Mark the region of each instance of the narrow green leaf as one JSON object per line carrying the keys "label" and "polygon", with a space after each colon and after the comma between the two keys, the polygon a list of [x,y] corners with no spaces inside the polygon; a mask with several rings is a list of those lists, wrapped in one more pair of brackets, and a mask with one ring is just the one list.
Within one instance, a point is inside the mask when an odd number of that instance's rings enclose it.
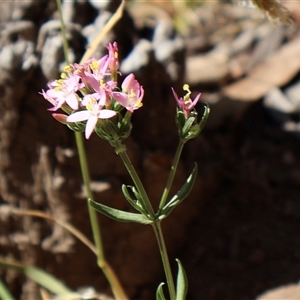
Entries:
{"label": "narrow green leaf", "polygon": [[0,299],[7,300],[13,300],[15,299],[10,292],[6,286],[1,280],[0,278]]}
{"label": "narrow green leaf", "polygon": [[128,190],[129,187],[135,195],[136,197],[135,191],[134,193],[135,188],[132,186],[127,186],[123,184],[122,186],[122,190],[123,194],[126,199],[130,204],[130,205],[138,211],[142,213],[144,213],[144,210],[140,203],[138,199],[133,199],[130,194]]}
{"label": "narrow green leaf", "polygon": [[158,287],[156,293],[156,300],[166,300],[166,299],[163,292],[163,287],[164,283],[161,283]]}
{"label": "narrow green leaf", "polygon": [[187,119],[184,126],[182,130],[184,136],[188,133],[195,120],[195,117],[189,117],[189,119]]}
{"label": "narrow green leaf", "polygon": [[149,219],[144,215],[140,214],[127,212],[109,207],[102,204],[96,202],[90,199],[89,200],[89,205],[97,211],[107,216],[108,217],[121,222],[133,222],[142,224],[146,225],[147,224],[151,224],[153,221]]}
{"label": "narrow green leaf", "polygon": [[205,109],[201,120],[199,124],[199,126],[200,132],[201,132],[205,125],[210,113],[210,108],[207,102],[206,104],[205,102],[206,106],[205,104]]}
{"label": "narrow green leaf", "polygon": [[18,262],[0,260],[0,266],[15,270],[22,273],[32,280],[51,292],[57,295],[65,295],[73,292],[68,288],[59,280],[52,275],[37,267],[24,265]]}
{"label": "narrow green leaf", "polygon": [[177,193],[163,208],[160,213],[158,217],[159,219],[163,219],[167,217],[174,208],[179,204],[188,196],[194,185],[197,175],[198,168],[196,163],[195,166],[192,172],[182,187]]}
{"label": "narrow green leaf", "polygon": [[176,259],[176,260],[178,264],[178,272],[177,279],[176,296],[176,300],[185,300],[186,298],[188,286],[188,282],[187,278],[186,273],[179,259]]}

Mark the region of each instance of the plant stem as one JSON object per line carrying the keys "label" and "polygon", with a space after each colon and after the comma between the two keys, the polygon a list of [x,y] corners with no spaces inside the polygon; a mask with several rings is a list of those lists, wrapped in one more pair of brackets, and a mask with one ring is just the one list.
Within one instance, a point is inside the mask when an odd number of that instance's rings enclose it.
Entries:
{"label": "plant stem", "polygon": [[170,297],[171,300],[175,300],[176,298],[175,286],[174,283],[170,265],[168,255],[165,244],[161,226],[161,221],[157,221],[152,224],[153,229],[155,233],[159,248],[162,261],[166,278]]}
{"label": "plant stem", "polygon": [[158,215],[159,215],[164,206],[170,191],[174,178],[178,165],[179,161],[185,142],[184,143],[181,139],[180,141],[175,154],[171,168],[167,182],[165,187],[160,201]]}
{"label": "plant stem", "polygon": [[[79,132],[75,132],[76,143],[78,151],[81,170],[82,175],[84,184],[88,198],[93,198],[92,192],[90,186],[90,180],[88,167],[83,141],[82,134]],[[92,230],[96,248],[97,250],[97,260],[99,267],[102,267],[103,263],[105,260],[102,244],[100,230],[97,218],[96,212],[93,208],[88,205],[88,209],[89,213]],[[61,25],[61,29],[63,38],[63,43],[65,60],[67,64],[69,63],[68,54],[68,44],[65,31],[65,27],[62,13],[61,0],[57,0],[57,5],[59,13]]]}
{"label": "plant stem", "polygon": [[[83,142],[82,134],[79,132],[75,132],[75,135],[78,152],[79,156],[81,171],[85,188],[86,189],[87,197],[93,199],[92,190],[91,192],[90,183],[90,178],[88,168],[85,151],[84,147]],[[97,251],[97,259],[99,267],[102,267],[103,263],[104,263],[105,259],[102,243],[100,228],[98,223],[96,211],[89,205],[88,204],[88,208],[90,219],[94,240]]]}
{"label": "plant stem", "polygon": [[[95,244],[97,251],[97,264],[102,270],[108,280],[113,292],[116,299],[121,300],[128,299],[128,298],[121,285],[118,279],[113,270],[106,261],[105,258],[99,223],[97,216],[97,212],[88,204],[88,209],[90,221],[94,239]],[[87,197],[93,199],[92,192],[90,186],[90,179],[87,161],[83,141],[82,134],[79,132],[75,132],[75,136],[79,157],[81,169],[83,180],[87,195]],[[63,45],[65,60],[67,64],[69,64],[68,53],[68,42],[66,37],[65,26],[63,19],[61,0],[56,0],[60,18],[61,28],[63,40]],[[123,6],[119,9],[122,11],[124,4],[122,1]]]}
{"label": "plant stem", "polygon": [[58,11],[59,12],[60,26],[62,35],[63,43],[63,48],[65,61],[67,65],[71,62],[69,62],[68,53],[68,42],[66,36],[65,24],[63,19],[63,15],[62,8],[61,0],[56,0]]}
{"label": "plant stem", "polygon": [[[150,217],[152,217],[154,222],[152,224],[153,229],[157,240],[162,261],[168,286],[170,297],[171,300],[175,300],[176,296],[175,288],[171,270],[168,256],[161,227],[160,220],[155,219],[155,214],[151,204],[139,177],[136,172],[134,167],[131,162],[128,156],[126,151],[120,142],[116,142],[116,152],[119,154],[133,181],[140,194],[140,195],[144,202],[144,206],[145,206]],[[181,151],[180,150],[178,154],[179,156]]]}
{"label": "plant stem", "polygon": [[[103,245],[101,237],[100,228],[97,216],[97,212],[88,204],[88,208],[92,230],[96,248],[97,250],[97,264],[102,270],[110,284],[114,295],[116,299],[123,300],[128,298],[119,281],[118,278],[111,267],[106,261],[103,249]],[[82,134],[78,132],[75,132],[76,141],[78,150],[82,174],[84,183],[88,197],[89,198],[94,199],[90,188],[90,179],[89,175],[84,147],[83,142]]]}
{"label": "plant stem", "polygon": [[147,212],[152,220],[156,219],[155,218],[155,214],[152,206],[147,194],[133,165],[132,164],[130,159],[127,154],[126,150],[121,150],[123,151],[118,152],[122,160],[136,187],[137,188],[144,203],[143,204],[147,211]]}

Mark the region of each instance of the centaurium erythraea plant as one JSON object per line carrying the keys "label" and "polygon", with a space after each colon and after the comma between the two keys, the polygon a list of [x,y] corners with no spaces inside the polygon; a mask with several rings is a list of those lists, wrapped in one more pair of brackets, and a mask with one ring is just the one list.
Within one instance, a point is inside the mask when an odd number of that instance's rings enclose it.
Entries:
{"label": "centaurium erythraea plant", "polygon": [[[197,172],[197,165],[184,185],[170,200],[168,196],[178,164],[181,151],[186,141],[195,137],[201,132],[209,113],[209,108],[205,105],[205,111],[200,121],[198,121],[198,114],[195,108],[202,94],[197,95],[195,99],[191,100],[191,92],[188,85],[183,85],[187,95],[179,98],[172,87],[172,91],[177,103],[176,122],[180,139],[168,180],[159,205],[158,212],[154,210],[146,192],[127,154],[126,147],[121,143],[130,134],[132,126],[131,121],[132,113],[141,107],[145,91],[133,74],[129,74],[118,88],[116,75],[122,75],[119,71],[118,50],[117,42],[107,45],[108,54],[99,59],[92,58],[82,64],[74,64],[66,66],[59,79],[48,84],[48,90],[41,92],[45,99],[53,105],[49,109],[56,120],[66,125],[74,131],[85,131],[85,136],[88,140],[93,132],[110,143],[115,148],[115,152],[120,156],[133,181],[134,186],[123,185],[122,190],[126,199],[138,213],[131,213],[115,209],[89,199],[89,206],[107,216],[120,221],[135,222],[143,224],[151,224],[155,232],[163,262],[170,296],[171,299],[185,299],[187,287],[187,280],[181,262],[177,260],[179,270],[178,273],[177,288],[175,289],[170,265],[160,224],[163,219],[167,217],[174,208],[186,198],[193,186]],[[163,295],[162,284],[160,284],[157,291],[157,299],[166,299]],[[64,114],[55,112],[59,109],[64,110]]]}
{"label": "centaurium erythraea plant", "polygon": [[[81,64],[73,64],[65,67],[59,79],[48,84],[48,90],[41,92],[45,99],[53,105],[49,110],[56,111],[61,108],[67,114],[53,113],[53,117],[60,122],[67,125],[74,130],[79,130],[85,127],[85,137],[88,139],[96,128],[104,124],[100,120],[107,120],[115,117],[119,115],[115,123],[120,121],[120,114],[123,107],[130,113],[126,115],[126,125],[130,122],[131,113],[142,106],[142,102],[144,94],[143,88],[135,78],[134,74],[129,74],[122,83],[121,90],[117,88],[117,74],[121,74],[118,70],[119,66],[117,42],[110,43],[107,47],[109,53],[98,60],[93,58]],[[103,132],[98,128],[97,133]],[[129,131],[131,126],[126,126]]]}

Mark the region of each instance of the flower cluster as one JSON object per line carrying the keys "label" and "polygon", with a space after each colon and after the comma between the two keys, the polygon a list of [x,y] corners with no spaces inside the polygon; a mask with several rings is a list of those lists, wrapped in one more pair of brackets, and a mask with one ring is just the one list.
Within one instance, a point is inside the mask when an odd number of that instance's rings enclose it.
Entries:
{"label": "flower cluster", "polygon": [[98,60],[93,58],[81,64],[77,64],[69,65],[65,67],[60,79],[54,81],[48,84],[48,91],[42,90],[41,94],[54,106],[48,110],[53,111],[61,109],[67,114],[53,113],[53,117],[62,123],[67,124],[71,129],[85,128],[85,137],[88,139],[95,129],[97,133],[97,127],[101,125],[101,119],[110,119],[120,114],[122,108],[126,108],[128,112],[133,113],[133,111],[141,107],[144,94],[143,88],[135,78],[133,74],[128,75],[122,83],[121,90],[117,88],[117,74],[119,74],[118,48],[116,42],[107,46],[108,54]]}

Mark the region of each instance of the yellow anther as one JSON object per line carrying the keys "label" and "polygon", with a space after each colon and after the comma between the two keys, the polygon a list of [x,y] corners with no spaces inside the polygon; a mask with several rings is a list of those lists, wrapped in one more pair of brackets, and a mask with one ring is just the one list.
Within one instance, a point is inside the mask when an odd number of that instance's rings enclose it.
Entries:
{"label": "yellow anther", "polygon": [[135,98],[136,96],[136,94],[134,90],[132,88],[130,92],[128,95],[129,98]]}
{"label": "yellow anther", "polygon": [[72,71],[72,67],[69,65],[68,65],[63,68],[64,72],[71,72]]}
{"label": "yellow anther", "polygon": [[95,71],[95,70],[99,69],[99,62],[95,60],[96,61],[94,61],[90,64],[90,68]]}
{"label": "yellow anther", "polygon": [[96,99],[91,97],[91,99],[90,97],[86,106],[87,110],[92,110],[94,105],[97,103]]}

